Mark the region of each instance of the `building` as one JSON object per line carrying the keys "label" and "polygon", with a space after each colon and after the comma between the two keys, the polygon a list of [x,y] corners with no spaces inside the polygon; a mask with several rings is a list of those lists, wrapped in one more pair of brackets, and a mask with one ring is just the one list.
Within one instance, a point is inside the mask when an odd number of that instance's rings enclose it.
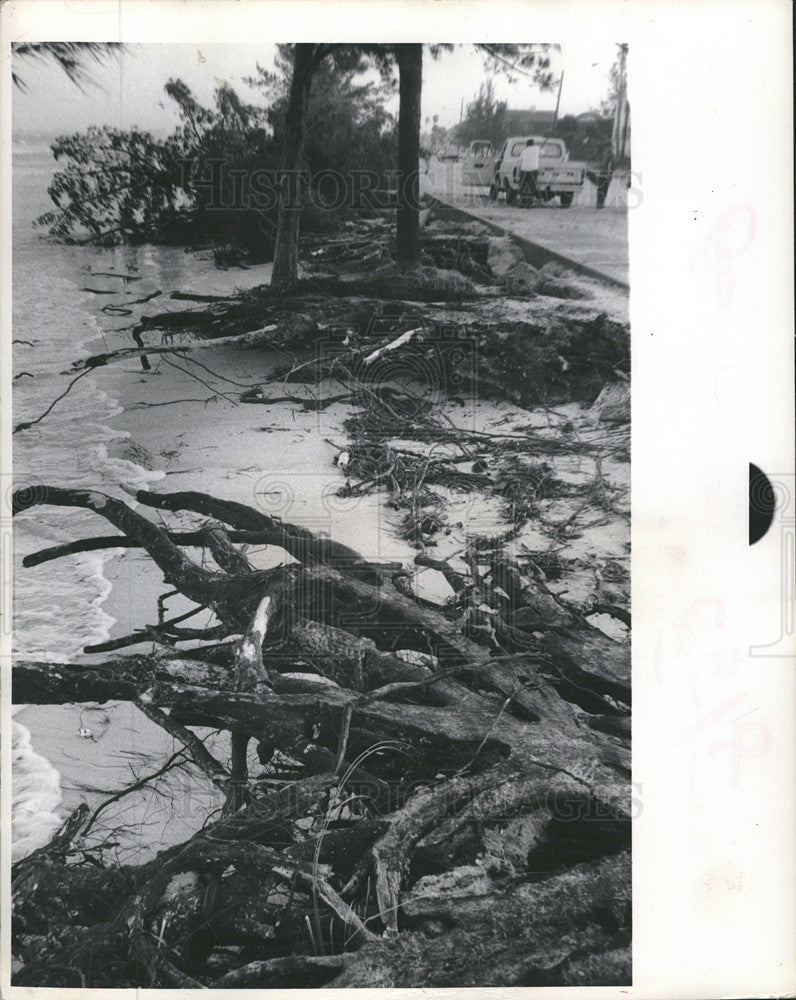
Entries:
{"label": "building", "polygon": [[504,113],[504,128],[506,136],[529,135],[542,135],[546,136],[551,134],[556,118],[555,111],[540,111],[532,108],[528,110],[520,109],[507,109]]}

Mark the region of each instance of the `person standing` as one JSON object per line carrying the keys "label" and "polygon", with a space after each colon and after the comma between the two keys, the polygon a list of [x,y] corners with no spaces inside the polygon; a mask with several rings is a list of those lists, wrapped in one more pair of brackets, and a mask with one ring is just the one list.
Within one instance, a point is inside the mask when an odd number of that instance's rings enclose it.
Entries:
{"label": "person standing", "polygon": [[519,193],[521,198],[530,196],[530,206],[532,207],[533,199],[539,196],[537,181],[539,166],[540,149],[535,144],[533,139],[528,139],[520,158],[520,184]]}
{"label": "person standing", "polygon": [[605,140],[601,148],[597,164],[597,169],[595,177],[596,191],[596,208],[601,209],[604,207],[606,195],[611,182],[614,168],[613,146],[610,140]]}

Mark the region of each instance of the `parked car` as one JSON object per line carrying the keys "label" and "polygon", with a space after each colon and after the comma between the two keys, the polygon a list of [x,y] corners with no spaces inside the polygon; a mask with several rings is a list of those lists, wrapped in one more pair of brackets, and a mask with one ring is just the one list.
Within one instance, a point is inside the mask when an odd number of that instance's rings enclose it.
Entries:
{"label": "parked car", "polygon": [[474,140],[469,146],[462,156],[462,179],[464,184],[487,186],[491,184],[494,170],[495,153],[491,142],[487,140]]}
{"label": "parked car", "polygon": [[583,186],[586,164],[570,161],[567,147],[562,139],[539,136],[526,136],[508,138],[500,151],[494,166],[490,190],[490,198],[495,201],[503,191],[507,205],[512,205],[516,200],[520,184],[520,158],[529,138],[540,147],[540,163],[537,181],[537,187],[542,197],[548,201],[557,196],[562,207],[570,207],[576,194]]}

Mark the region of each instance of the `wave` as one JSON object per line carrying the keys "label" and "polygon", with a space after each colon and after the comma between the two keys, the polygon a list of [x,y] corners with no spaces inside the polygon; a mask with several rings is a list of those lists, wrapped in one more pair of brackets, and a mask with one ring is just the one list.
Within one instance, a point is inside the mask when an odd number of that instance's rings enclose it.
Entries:
{"label": "wave", "polygon": [[12,719],[11,727],[12,745],[12,863],[25,857],[48,842],[63,823],[63,818],[59,812],[62,796],[59,772],[41,755],[32,749],[30,732],[21,724]]}

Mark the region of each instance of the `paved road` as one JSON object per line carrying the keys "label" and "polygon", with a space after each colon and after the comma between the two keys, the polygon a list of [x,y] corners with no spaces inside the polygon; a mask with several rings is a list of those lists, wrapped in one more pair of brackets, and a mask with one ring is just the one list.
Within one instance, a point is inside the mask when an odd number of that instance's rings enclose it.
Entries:
{"label": "paved road", "polygon": [[556,200],[547,205],[524,209],[506,206],[502,198],[496,202],[489,201],[487,188],[466,187],[462,184],[460,164],[431,160],[428,174],[423,175],[421,188],[446,203],[493,223],[521,237],[624,282],[628,281],[629,254],[628,249],[627,203],[632,194],[615,179],[608,192],[605,209],[595,210],[595,188],[588,180],[570,208],[562,209]]}

